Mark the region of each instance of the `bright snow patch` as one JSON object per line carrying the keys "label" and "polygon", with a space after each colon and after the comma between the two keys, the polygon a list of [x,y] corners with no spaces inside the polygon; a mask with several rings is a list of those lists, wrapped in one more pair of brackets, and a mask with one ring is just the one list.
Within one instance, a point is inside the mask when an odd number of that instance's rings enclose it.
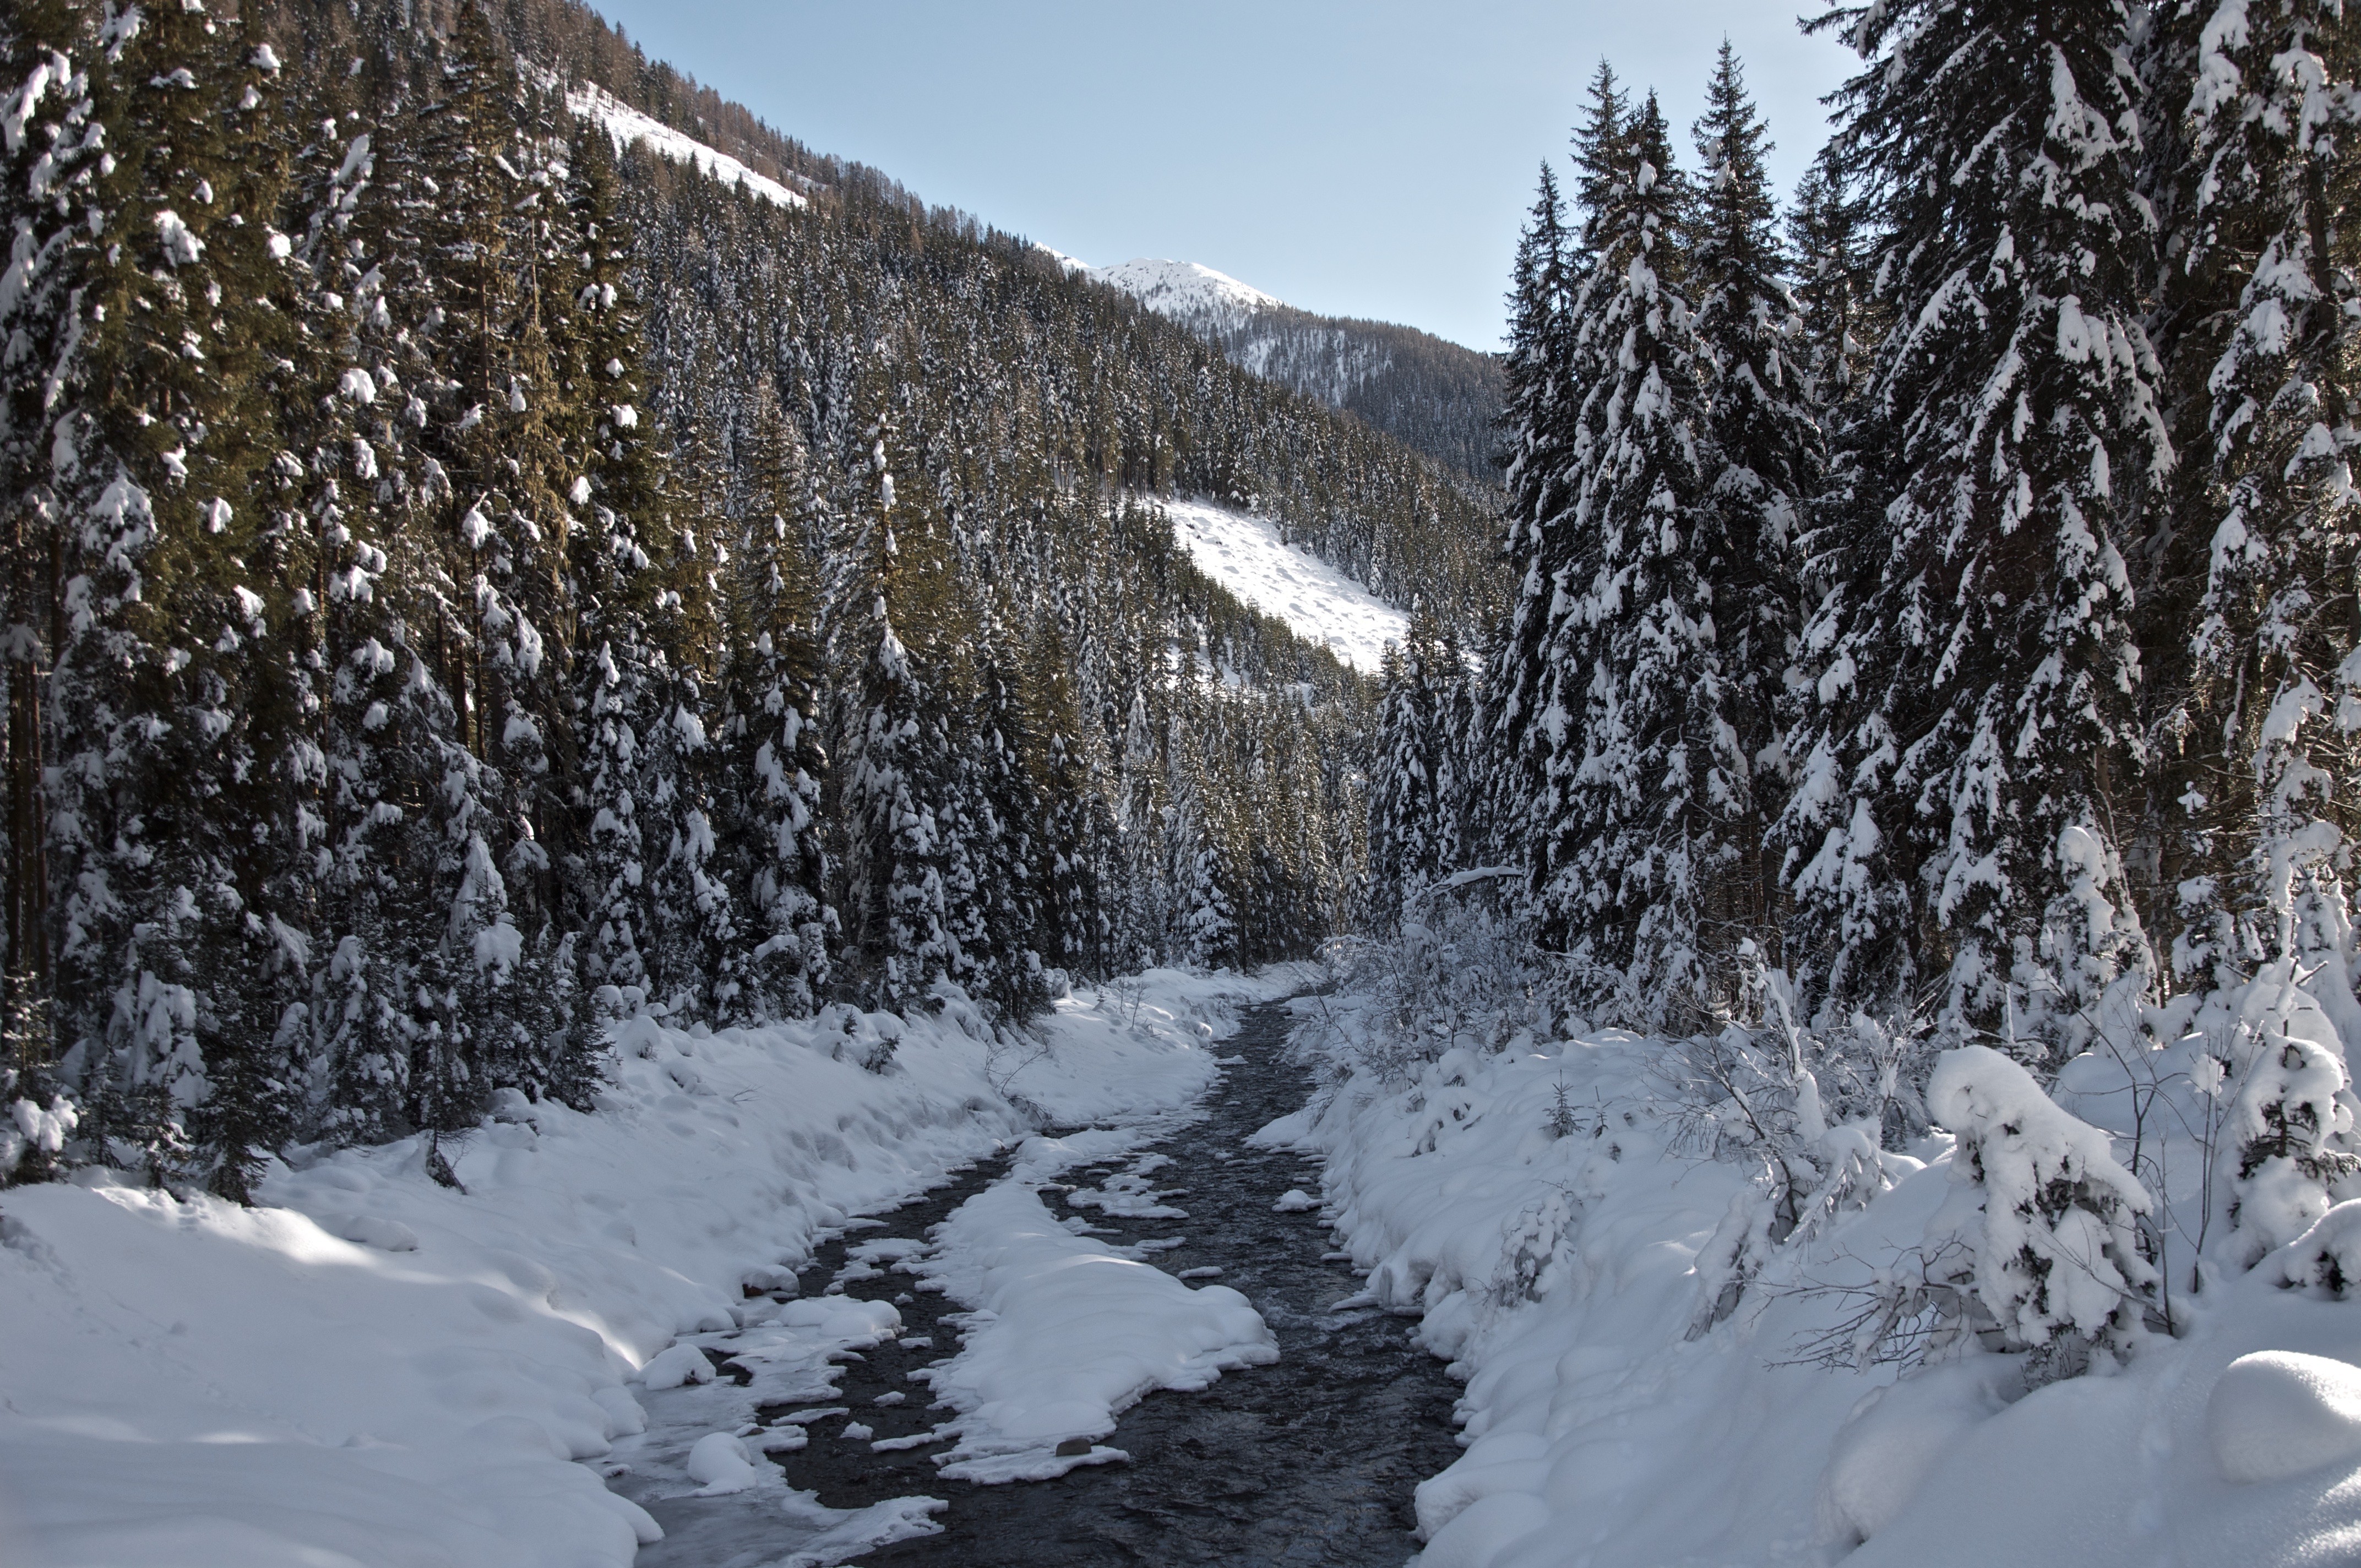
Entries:
{"label": "bright snow patch", "polygon": [[619,150],[636,142],[673,162],[684,162],[724,184],[740,185],[750,192],[788,208],[807,206],[807,198],[777,181],[759,174],[741,162],[621,103],[598,87],[588,84],[568,90],[567,106],[578,117],[594,119],[608,130]]}
{"label": "bright snow patch", "polygon": [[1192,1289],[1170,1275],[1063,1229],[1030,1187],[1012,1178],[967,1201],[943,1225],[927,1271],[962,1303],[977,1309],[956,1358],[926,1375],[937,1396],[961,1413],[936,1433],[961,1437],[941,1474],[981,1483],[1045,1479],[1082,1464],[1124,1458],[1120,1451],[1066,1441],[1100,1439],[1115,1431],[1116,1413],[1154,1389],[1197,1390],[1212,1385],[1223,1371],[1275,1362],[1279,1354],[1271,1332],[1244,1296],[1222,1285]]}
{"label": "bright snow patch", "polygon": [[1241,599],[1287,622],[1299,636],[1329,646],[1338,658],[1367,674],[1378,671],[1387,643],[1402,641],[1407,633],[1408,617],[1319,557],[1285,543],[1273,522],[1202,502],[1176,499],[1161,503],[1173,526],[1175,538],[1189,553],[1198,568]]}
{"label": "bright snow patch", "polygon": [[1071,276],[1078,273],[1088,274],[1091,270],[1087,263],[1047,246],[1036,242],[1035,248],[1051,258],[1066,275]]}
{"label": "bright snow patch", "polygon": [[2281,1479],[2361,1455],[2361,1368],[2334,1358],[2282,1351],[2266,1351],[2241,1356],[2223,1371],[2208,1399],[2207,1422],[2211,1446],[2226,1480],[2246,1484]]}
{"label": "bright snow patch", "polygon": [[1117,265],[1088,269],[1090,279],[1121,289],[1158,313],[1183,320],[1212,314],[1251,313],[1280,306],[1282,302],[1233,278],[1196,263],[1164,259],[1137,258]]}

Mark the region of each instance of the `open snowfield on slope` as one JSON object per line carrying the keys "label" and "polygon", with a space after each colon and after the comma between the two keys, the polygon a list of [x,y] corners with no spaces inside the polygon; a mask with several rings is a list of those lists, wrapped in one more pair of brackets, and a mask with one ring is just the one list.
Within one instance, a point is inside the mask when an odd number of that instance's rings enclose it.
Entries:
{"label": "open snowfield on slope", "polygon": [[672,162],[685,163],[725,185],[741,185],[750,192],[783,207],[796,208],[807,204],[805,196],[746,166],[743,162],[682,133],[619,101],[596,85],[587,84],[568,90],[567,105],[576,116],[593,119],[609,131],[618,149],[638,143]]}
{"label": "open snowfield on slope", "polygon": [[[453,1158],[464,1191],[436,1186],[417,1139],[272,1169],[255,1209],[100,1179],[12,1190],[0,1208],[0,1563],[36,1568],[622,1568],[654,1525],[585,1465],[645,1421],[633,1388],[675,1383],[705,1364],[676,1338],[769,1319],[820,1355],[844,1327],[802,1303],[749,1299],[855,1212],[888,1207],[1029,1132],[1011,1093],[1068,1124],[1186,1105],[1216,1073],[1211,1047],[1236,1005],[1284,992],[1282,981],[1148,973],[1136,1006],[1099,1008],[1090,994],[1060,1003],[1033,1045],[1000,1044],[961,998],[918,1024],[837,1007],[804,1025],[712,1032],[639,1019],[619,1025],[613,1080],[592,1115],[511,1095]],[[910,1530],[909,1509],[884,1509],[874,1522],[885,1533]]]}
{"label": "open snowfield on slope", "polygon": [[1202,572],[1255,608],[1286,621],[1301,637],[1328,645],[1339,658],[1369,674],[1378,671],[1387,643],[1400,641],[1407,635],[1408,617],[1324,561],[1281,540],[1276,525],[1265,520],[1199,501],[1177,499],[1159,502],[1171,521],[1175,537]]}
{"label": "open snowfield on slope", "polygon": [[1137,258],[1119,264],[1084,269],[1088,278],[1126,291],[1151,311],[1184,322],[1207,315],[1243,315],[1279,306],[1282,302],[1237,280],[1197,263],[1153,258]]}
{"label": "open snowfield on slope", "polygon": [[1813,1341],[1843,1336],[1860,1299],[1833,1293],[1931,1236],[1974,1190],[1956,1179],[1949,1135],[1879,1157],[1879,1187],[1748,1285],[1725,1320],[1713,1315],[1730,1277],[1719,1262],[1750,1169],[1692,1153],[1667,1105],[1660,1043],[1611,1032],[1554,1039],[1529,1030],[1499,1053],[1460,1047],[1389,1083],[1367,1069],[1356,1002],[1300,999],[1311,1045],[1341,1079],[1334,1096],[1266,1127],[1257,1141],[1326,1154],[1325,1209],[1378,1305],[1423,1316],[1422,1337],[1464,1377],[1465,1457],[1417,1490],[1424,1568],[2290,1568],[2361,1561],[2361,1305],[2284,1288],[2270,1259],[2186,1302],[2183,1337],[2147,1339],[2127,1366],[2025,1391],[2018,1357],[1978,1350],[1907,1375],[1806,1365]]}

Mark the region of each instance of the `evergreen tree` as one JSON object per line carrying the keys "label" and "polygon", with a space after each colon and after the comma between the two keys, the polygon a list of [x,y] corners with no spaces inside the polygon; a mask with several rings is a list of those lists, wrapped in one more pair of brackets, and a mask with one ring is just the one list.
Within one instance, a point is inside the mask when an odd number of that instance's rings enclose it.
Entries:
{"label": "evergreen tree", "polygon": [[2136,190],[2138,102],[2126,69],[2131,16],[2114,0],[2005,9],[1921,0],[1838,14],[1870,66],[1843,91],[1842,159],[1868,184],[1888,238],[1881,267],[1897,327],[1882,345],[1872,389],[1893,501],[1849,514],[1864,532],[1832,545],[1857,566],[1820,607],[1805,640],[1817,656],[1817,705],[1796,750],[1804,769],[1783,825],[1806,970],[1820,988],[1842,996],[1895,998],[1924,954],[1943,970],[1950,1016],[2007,1036],[2030,1056],[2079,1038],[2078,1013],[2120,973],[2145,961],[2106,809],[2111,780],[2127,763],[2136,661],[2129,639],[2130,580],[2116,543],[2142,492],[2171,461],[2152,391],[2158,370],[2139,315],[2155,237]]}
{"label": "evergreen tree", "polygon": [[1454,827],[1466,809],[1453,718],[1453,698],[1466,676],[1460,657],[1448,634],[1422,607],[1414,612],[1406,642],[1388,648],[1383,671],[1384,697],[1376,735],[1367,820],[1371,919],[1379,930],[1392,929],[1422,890],[1455,869]]}
{"label": "evergreen tree", "polygon": [[1788,289],[1763,157],[1772,146],[1746,93],[1739,62],[1725,38],[1708,93],[1708,110],[1694,130],[1703,168],[1689,220],[1688,275],[1707,380],[1705,423],[1710,446],[1710,503],[1717,511],[1712,556],[1701,564],[1725,691],[1722,714],[1736,734],[1726,776],[1732,863],[1713,877],[1708,918],[1773,954],[1778,953],[1774,868],[1765,865],[1762,843],[1784,794],[1786,764],[1780,713],[1801,622],[1796,546],[1806,504],[1820,482],[1822,438],[1801,351],[1805,326]]}
{"label": "evergreen tree", "polygon": [[[1527,858],[1522,828],[1546,795],[1546,753],[1532,739],[1545,704],[1543,645],[1572,551],[1568,519],[1574,500],[1572,452],[1581,391],[1572,286],[1589,263],[1589,251],[1566,232],[1565,214],[1554,176],[1544,163],[1537,199],[1521,239],[1512,278],[1505,409],[1501,420],[1507,455],[1506,558],[1518,572],[1507,631],[1479,721],[1491,762],[1484,816],[1503,838],[1502,854]],[[1576,138],[1576,163],[1586,173],[1581,193],[1587,211],[1612,188],[1610,172],[1622,156],[1627,107],[1609,67],[1602,60],[1591,87],[1589,117]]]}
{"label": "evergreen tree", "polygon": [[2180,218],[2167,293],[2176,307],[2175,386],[2202,384],[2208,397],[2186,404],[2186,482],[2176,487],[2179,531],[2158,541],[2160,610],[2143,627],[2177,698],[2158,722],[2162,853],[2179,899],[2174,968],[2191,989],[2236,988],[2259,966],[2297,965],[2349,994],[2356,940],[2340,858],[2361,768],[2348,721],[2361,693],[2345,564],[2361,545],[2361,514],[2347,477],[2356,444],[2356,258],[2339,219],[2361,190],[2361,162],[2346,145],[2356,127],[2361,48],[2340,7],[2299,4],[2232,14],[2213,6],[2167,6],[2158,32],[2186,38],[2185,73],[2155,84],[2162,110],[2186,109],[2171,134],[2188,158],[2164,204]]}
{"label": "evergreen tree", "polygon": [[1572,455],[1579,488],[1543,651],[1539,720],[1526,743],[1543,751],[1548,789],[1532,824],[1541,854],[1531,881],[1545,939],[1568,952],[1578,1004],[1645,1028],[1710,1008],[1715,950],[1736,946],[1730,930],[1710,926],[1713,888],[1737,870],[1750,800],[1749,760],[1739,751],[1730,674],[1722,660],[1710,571],[1729,555],[1718,509],[1705,505],[1711,476],[1700,348],[1677,247],[1684,192],[1662,116],[1652,97],[1631,118],[1623,175],[1605,191],[1587,230],[1596,256],[1576,301],[1577,362],[1596,368],[1580,391],[1581,420]]}
{"label": "evergreen tree", "polygon": [[827,904],[828,862],[819,814],[829,760],[820,743],[824,674],[819,659],[818,599],[811,585],[805,532],[819,504],[802,440],[771,399],[756,402],[749,492],[730,571],[729,638],[731,663],[724,674],[720,740],[725,754],[719,823],[738,898],[760,926],[748,951],[727,955],[715,994],[725,1014],[752,1019],[808,1016],[829,982],[833,911]]}

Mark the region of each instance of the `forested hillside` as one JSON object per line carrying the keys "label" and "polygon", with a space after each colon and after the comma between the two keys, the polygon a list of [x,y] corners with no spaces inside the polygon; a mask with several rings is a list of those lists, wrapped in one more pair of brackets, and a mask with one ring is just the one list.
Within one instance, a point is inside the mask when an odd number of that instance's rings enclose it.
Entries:
{"label": "forested hillside", "polygon": [[[1357,910],[1368,685],[1196,574],[1151,501],[1181,491],[1256,509],[1378,591],[1472,626],[1495,579],[1484,509],[1395,443],[1235,368],[1199,340],[959,214],[929,210],[881,176],[810,155],[644,59],[577,5],[251,5],[240,15],[38,0],[0,18],[9,265],[0,294],[8,347],[0,472],[8,668],[5,1012],[12,1097],[49,1117],[8,1152],[23,1177],[92,1159],[241,1193],[264,1154],[292,1138],[357,1140],[471,1127],[497,1089],[588,1102],[607,1021],[641,1011],[717,1024],[807,1015],[827,999],[908,1010],[951,982],[1016,1024],[1068,973],[1103,974],[1158,959],[1246,962],[1304,949]],[[687,128],[810,197],[794,211],[624,148],[566,107],[576,80]]]}
{"label": "forested hillside", "polygon": [[1491,499],[1501,476],[1496,420],[1502,403],[1502,367],[1499,358],[1394,323],[1324,316],[1290,306],[1239,282],[1192,264],[1143,259],[1088,269],[1089,276],[1124,290],[1220,347],[1234,364],[1357,418],[1476,484],[1477,494]]}

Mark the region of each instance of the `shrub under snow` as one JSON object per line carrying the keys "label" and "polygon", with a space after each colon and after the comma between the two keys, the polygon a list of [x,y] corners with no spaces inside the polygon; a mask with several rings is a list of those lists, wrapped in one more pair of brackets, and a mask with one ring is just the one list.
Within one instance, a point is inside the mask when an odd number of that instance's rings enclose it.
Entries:
{"label": "shrub under snow", "polygon": [[2019,1064],[1988,1047],[1969,1046],[1946,1053],[1935,1067],[1927,1101],[1931,1114],[1960,1139],[1951,1168],[1954,1181],[1979,1193],[1982,1225],[1971,1243],[1975,1291],[2008,1344],[2028,1347],[2056,1373],[2076,1370],[2091,1348],[2121,1349],[2141,1332],[2142,1307],[2157,1278],[2134,1223],[2152,1207],[2149,1193],[2114,1159],[2110,1135],[2061,1110]]}

